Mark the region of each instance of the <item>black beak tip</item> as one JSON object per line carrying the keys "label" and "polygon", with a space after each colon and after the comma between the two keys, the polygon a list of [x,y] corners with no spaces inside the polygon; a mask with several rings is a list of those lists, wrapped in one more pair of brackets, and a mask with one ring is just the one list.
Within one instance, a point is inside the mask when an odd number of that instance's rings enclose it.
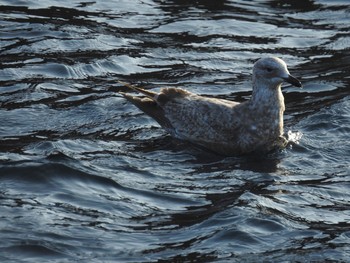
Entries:
{"label": "black beak tip", "polygon": [[297,79],[291,75],[289,75],[286,79],[285,77],[285,81],[293,85],[294,86],[301,88],[302,86],[301,82]]}
{"label": "black beak tip", "polygon": [[302,88],[302,85],[300,81],[297,81],[299,82],[292,84],[295,86],[299,88]]}

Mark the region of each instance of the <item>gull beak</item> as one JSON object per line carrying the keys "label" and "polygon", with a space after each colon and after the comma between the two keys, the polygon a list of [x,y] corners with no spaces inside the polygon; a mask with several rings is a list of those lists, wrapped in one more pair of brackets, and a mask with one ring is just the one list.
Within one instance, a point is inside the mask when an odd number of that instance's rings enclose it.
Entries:
{"label": "gull beak", "polygon": [[293,86],[300,87],[301,89],[302,85],[301,82],[297,79],[291,75],[289,74],[288,73],[288,77],[284,78],[285,81],[293,85]]}

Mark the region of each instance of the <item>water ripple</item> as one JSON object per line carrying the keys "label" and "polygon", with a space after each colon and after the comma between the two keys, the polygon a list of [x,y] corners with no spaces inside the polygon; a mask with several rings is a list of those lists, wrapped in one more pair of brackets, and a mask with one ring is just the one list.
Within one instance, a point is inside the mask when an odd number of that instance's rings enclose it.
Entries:
{"label": "water ripple", "polygon": [[[349,184],[349,62],[348,1],[226,1],[168,1],[150,0],[135,2],[124,0],[118,2],[40,1],[4,0],[1,5],[0,43],[2,60],[0,66],[0,211],[1,225],[0,258],[2,262],[32,261],[69,262],[73,261],[120,262],[305,262],[346,262],[350,254],[348,247],[350,241]],[[122,98],[117,92],[126,90],[116,80],[122,80],[156,90],[161,86],[176,85],[200,94],[239,101],[248,100],[251,94],[251,68],[256,59],[270,55],[279,56],[286,61],[292,74],[301,79],[304,89],[283,86],[286,106],[285,119],[286,132],[297,137],[287,149],[264,156],[235,157],[227,158],[203,151],[189,144],[173,139],[152,120]]]}

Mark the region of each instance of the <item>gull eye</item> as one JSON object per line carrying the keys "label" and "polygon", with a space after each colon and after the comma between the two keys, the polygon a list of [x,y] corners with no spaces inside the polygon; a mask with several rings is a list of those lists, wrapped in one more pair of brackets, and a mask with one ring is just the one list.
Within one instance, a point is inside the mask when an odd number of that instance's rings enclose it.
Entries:
{"label": "gull eye", "polygon": [[272,72],[274,70],[272,68],[268,67],[266,69],[267,72]]}

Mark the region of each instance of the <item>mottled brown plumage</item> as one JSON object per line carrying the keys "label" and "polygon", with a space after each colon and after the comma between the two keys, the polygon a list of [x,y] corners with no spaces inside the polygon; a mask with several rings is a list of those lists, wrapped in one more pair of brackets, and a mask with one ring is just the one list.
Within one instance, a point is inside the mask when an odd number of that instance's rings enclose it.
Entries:
{"label": "mottled brown plumage", "polygon": [[286,146],[286,140],[283,136],[283,124],[284,100],[281,90],[282,81],[286,81],[300,88],[300,82],[289,74],[286,64],[279,58],[271,57],[261,59],[256,62],[253,69],[253,89],[252,98],[248,101],[240,103],[222,99],[210,98],[198,95],[182,89],[174,88],[164,88],[158,93],[146,90],[124,83],[127,87],[144,95],[144,98],[122,93],[124,97],[154,119],[174,137],[191,142],[223,155],[237,155],[260,151],[264,152]]}

